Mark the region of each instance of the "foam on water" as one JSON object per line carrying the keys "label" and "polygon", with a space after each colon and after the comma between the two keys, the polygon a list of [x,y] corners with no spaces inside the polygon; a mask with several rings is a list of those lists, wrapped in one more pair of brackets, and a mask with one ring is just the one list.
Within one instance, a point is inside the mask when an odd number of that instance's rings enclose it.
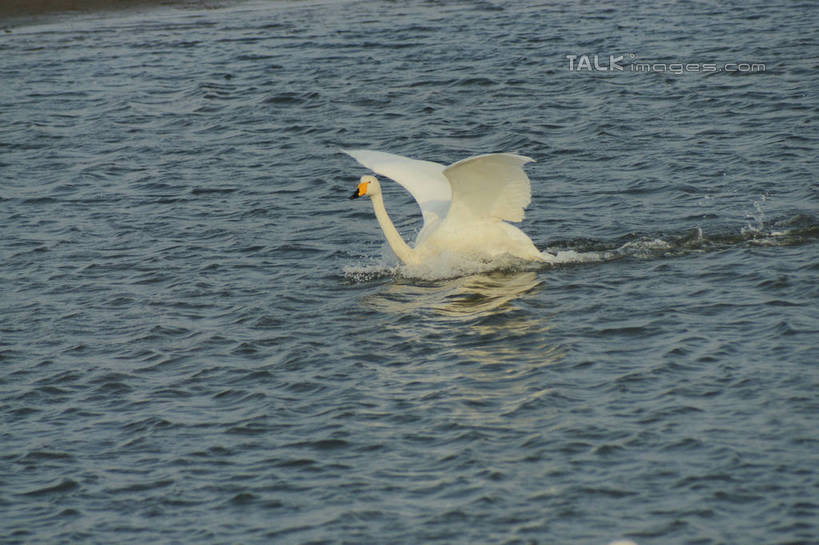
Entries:
{"label": "foam on water", "polygon": [[706,234],[702,227],[698,226],[692,230],[678,235],[642,236],[623,242],[613,242],[586,240],[566,243],[572,248],[547,247],[543,254],[546,260],[542,262],[525,261],[509,256],[503,256],[491,261],[470,259],[462,255],[446,254],[421,265],[411,266],[400,264],[385,245],[380,257],[343,266],[344,277],[355,282],[365,282],[387,277],[431,281],[494,272],[515,272],[547,270],[558,266],[603,263],[626,258],[641,259],[653,259],[683,255],[695,251],[711,251],[736,245],[747,244],[762,246],[783,246],[800,243],[819,237],[819,221],[811,216],[800,215],[781,221],[768,220],[767,224],[761,219],[756,227],[745,226],[736,232]]}
{"label": "foam on water", "polygon": [[544,252],[545,262],[526,261],[509,255],[501,256],[490,261],[473,259],[463,255],[443,254],[432,260],[419,265],[401,265],[385,256],[372,261],[347,265],[343,267],[344,277],[356,281],[367,281],[385,277],[389,277],[430,281],[447,279],[491,272],[506,272],[510,273],[541,270],[558,265],[566,265],[586,263],[597,263],[605,261],[613,255],[609,252],[579,252],[575,250],[559,250],[551,253]]}
{"label": "foam on water", "polygon": [[358,282],[367,281],[385,277],[425,280],[439,280],[497,271],[513,272],[548,269],[555,266],[601,263],[624,258],[649,259],[669,256],[745,243],[762,246],[786,245],[801,242],[806,238],[815,238],[819,222],[815,217],[803,214],[780,220],[767,217],[764,209],[769,197],[764,194],[753,202],[753,211],[746,214],[744,218],[754,220],[741,225],[738,232],[731,229],[724,233],[714,232],[707,235],[701,224],[681,234],[641,235],[614,242],[587,240],[565,242],[568,248],[558,246],[548,247],[543,251],[544,262],[529,262],[507,255],[488,261],[481,259],[472,259],[461,254],[442,254],[433,260],[417,266],[401,265],[385,243],[381,248],[381,257],[368,262],[345,265],[343,271],[346,278]]}
{"label": "foam on water", "polygon": [[385,277],[431,281],[442,280],[496,271],[518,272],[535,268],[540,265],[513,258],[503,258],[490,261],[480,261],[447,255],[443,255],[438,259],[432,260],[420,265],[404,265],[381,259],[361,264],[353,264],[344,266],[343,271],[346,278],[356,281],[367,281]]}

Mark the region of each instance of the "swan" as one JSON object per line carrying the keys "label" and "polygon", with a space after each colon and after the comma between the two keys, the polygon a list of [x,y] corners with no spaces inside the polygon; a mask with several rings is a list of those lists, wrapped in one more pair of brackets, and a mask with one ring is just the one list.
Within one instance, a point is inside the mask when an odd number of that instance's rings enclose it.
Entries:
{"label": "swan", "polygon": [[538,250],[526,233],[507,222],[520,222],[524,217],[524,210],[531,202],[530,181],[522,167],[534,159],[511,153],[496,153],[473,156],[447,166],[433,162],[413,159],[380,151],[356,149],[342,151],[373,172],[392,179],[409,191],[422,210],[423,224],[412,248],[403,240],[386,211],[379,179],[372,175],[363,175],[350,199],[370,197],[376,218],[392,251],[407,266],[417,266],[441,256],[456,256],[488,262],[503,256],[512,256],[526,261],[551,262],[553,255]]}

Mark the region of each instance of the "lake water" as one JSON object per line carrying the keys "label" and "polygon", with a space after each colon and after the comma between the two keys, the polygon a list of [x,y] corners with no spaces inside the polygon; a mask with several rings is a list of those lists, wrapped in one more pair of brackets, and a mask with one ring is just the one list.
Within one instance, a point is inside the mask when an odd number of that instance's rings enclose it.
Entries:
{"label": "lake water", "polygon": [[[2,544],[112,543],[441,544],[606,544],[621,537],[643,544],[819,544],[819,180],[819,53],[815,7],[807,3],[429,3],[304,1],[193,4],[4,21],[0,37],[0,536]],[[475,154],[507,150],[531,156],[532,203],[521,226],[538,247],[561,255],[559,264],[416,277],[383,257],[383,238],[368,202],[347,200],[364,170],[339,148],[371,148],[447,164]],[[398,185],[384,179],[386,206],[406,239],[421,227],[417,206]]]}

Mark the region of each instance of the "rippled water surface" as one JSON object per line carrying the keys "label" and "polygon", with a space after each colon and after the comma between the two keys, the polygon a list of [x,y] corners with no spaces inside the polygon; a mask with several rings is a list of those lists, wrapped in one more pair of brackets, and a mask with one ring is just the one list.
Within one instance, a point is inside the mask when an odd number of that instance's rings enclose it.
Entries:
{"label": "rippled water surface", "polygon": [[[4,21],[0,42],[0,489],[0,543],[92,543],[605,544],[620,537],[647,544],[817,543],[819,532],[819,375],[818,64],[815,8],[807,4],[630,3],[602,6],[568,3],[405,3],[310,1],[171,6]],[[368,202],[346,200],[364,170],[339,148],[372,148],[445,163],[492,150],[531,155],[532,203],[521,226],[539,247],[561,255],[558,264],[462,274],[455,269],[419,278],[384,259],[382,236]],[[421,224],[416,205],[400,186],[384,181],[387,205],[403,236],[411,239]],[[635,63],[761,63],[765,70],[634,71]],[[570,70],[568,55],[589,55],[590,69]],[[595,70],[593,54],[602,68],[621,55],[623,70]]]}

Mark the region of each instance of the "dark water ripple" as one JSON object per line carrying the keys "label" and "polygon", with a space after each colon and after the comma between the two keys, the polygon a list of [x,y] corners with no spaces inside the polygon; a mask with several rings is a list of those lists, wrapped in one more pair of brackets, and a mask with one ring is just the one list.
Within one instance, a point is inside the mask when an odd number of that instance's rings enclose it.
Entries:
{"label": "dark water ripple", "polygon": [[[623,536],[640,543],[816,543],[817,530],[819,303],[816,55],[817,42],[809,4],[624,4],[613,7],[549,3],[489,3],[251,2],[204,7],[171,7],[4,22],[0,42],[0,317],[0,543],[606,543]],[[443,162],[497,149],[532,155],[533,203],[522,226],[539,246],[559,254],[556,266],[415,279],[383,264],[380,233],[367,205],[353,206],[345,198],[362,170],[338,149],[366,146]],[[569,71],[566,55],[621,55],[630,63],[765,63],[764,72],[668,73]],[[416,205],[399,188],[385,184],[390,213],[407,237],[418,228]]]}

